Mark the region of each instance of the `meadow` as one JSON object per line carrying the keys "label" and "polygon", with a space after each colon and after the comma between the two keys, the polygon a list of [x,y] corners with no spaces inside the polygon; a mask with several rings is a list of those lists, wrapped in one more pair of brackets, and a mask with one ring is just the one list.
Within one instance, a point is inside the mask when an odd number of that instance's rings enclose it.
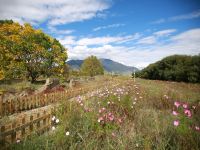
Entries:
{"label": "meadow", "polygon": [[[200,149],[200,84],[195,84],[183,83],[164,81],[137,79],[135,83],[130,77],[119,77],[121,76],[109,80],[111,81],[104,80],[105,84],[99,89],[90,91],[86,94],[77,96],[71,100],[67,100],[65,99],[60,102],[61,104],[53,113],[51,120],[52,124],[50,131],[42,135],[34,134],[21,141],[21,140],[16,141],[16,143],[11,145],[11,149],[67,149],[76,150],[83,149],[87,150],[94,149],[115,149],[119,150],[146,149],[175,149],[186,150],[191,149],[196,150]],[[102,84],[102,80],[100,80],[94,84]]]}

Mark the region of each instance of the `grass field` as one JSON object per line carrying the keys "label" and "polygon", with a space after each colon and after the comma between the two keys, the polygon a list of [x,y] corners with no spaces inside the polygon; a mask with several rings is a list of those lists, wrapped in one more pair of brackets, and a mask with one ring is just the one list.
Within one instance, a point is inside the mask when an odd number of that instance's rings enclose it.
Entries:
{"label": "grass field", "polygon": [[147,149],[156,149],[160,150],[169,149],[175,149],[186,150],[191,149],[196,150],[200,149],[200,84],[191,84],[171,82],[136,79],[135,83],[129,77],[119,77],[98,90],[89,92],[88,96],[84,95],[79,96],[73,101],[63,101],[61,106],[56,110],[52,119],[52,130],[40,136],[35,134],[24,140],[12,145],[11,149],[73,149],[83,149],[88,150],[99,149],[115,149],[120,150]]}

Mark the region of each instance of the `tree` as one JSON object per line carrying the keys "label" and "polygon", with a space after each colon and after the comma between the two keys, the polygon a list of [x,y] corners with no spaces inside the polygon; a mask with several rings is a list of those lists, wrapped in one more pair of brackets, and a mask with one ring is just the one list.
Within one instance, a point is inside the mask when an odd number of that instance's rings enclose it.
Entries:
{"label": "tree", "polygon": [[138,73],[138,76],[142,78],[152,79],[161,80],[165,80],[180,81],[189,82],[200,83],[200,55],[196,56],[176,55],[172,55],[174,56],[169,56],[155,63],[151,64]]}
{"label": "tree", "polygon": [[104,74],[104,70],[102,65],[100,61],[98,60],[96,56],[91,56],[87,58],[86,58],[81,66],[81,72],[85,75],[91,76],[92,77],[96,75],[100,75]]}
{"label": "tree", "polygon": [[47,35],[40,30],[36,30],[29,24],[24,24],[22,27],[20,24],[10,21],[0,21],[0,46],[1,50],[0,61],[2,62],[0,66],[0,74],[1,78],[11,78],[22,77],[26,76],[28,79],[31,78],[31,82],[34,82],[40,75],[46,76],[50,76],[54,74],[62,74],[65,66],[65,62],[67,58],[67,54],[66,50],[59,42],[59,41]]}

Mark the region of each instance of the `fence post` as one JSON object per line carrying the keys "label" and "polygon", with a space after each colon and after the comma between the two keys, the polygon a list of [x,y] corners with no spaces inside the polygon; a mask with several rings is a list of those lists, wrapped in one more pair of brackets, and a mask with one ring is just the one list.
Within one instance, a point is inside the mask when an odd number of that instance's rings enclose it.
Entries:
{"label": "fence post", "polygon": [[[11,135],[11,141],[13,144],[16,140],[16,131],[14,130]],[[12,129],[15,129],[16,128],[16,124],[17,123],[13,122],[12,127]]]}
{"label": "fence post", "polygon": [[33,122],[32,124],[33,119],[33,115],[31,115],[30,118],[30,124],[31,122],[30,127],[30,132],[34,131],[33,130]]}
{"label": "fence post", "polygon": [[1,95],[0,97],[0,118],[4,117],[3,116],[3,99]]}
{"label": "fence post", "polygon": [[[5,141],[5,137],[4,136],[0,136],[0,142],[2,145],[3,146],[4,146],[6,142]],[[1,130],[0,128],[1,133],[4,133],[5,131],[5,126],[1,126]]]}
{"label": "fence post", "polygon": [[[22,128],[21,133],[23,139],[25,136],[25,128],[26,127]],[[22,121],[22,125],[26,124],[25,123],[25,117],[23,117]]]}

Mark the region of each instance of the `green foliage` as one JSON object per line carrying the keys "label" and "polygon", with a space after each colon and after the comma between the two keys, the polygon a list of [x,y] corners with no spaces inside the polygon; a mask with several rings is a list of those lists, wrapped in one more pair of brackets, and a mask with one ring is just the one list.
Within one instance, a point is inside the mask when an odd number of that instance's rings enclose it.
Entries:
{"label": "green foliage", "polygon": [[40,30],[35,30],[32,26],[28,24],[24,24],[23,26],[18,23],[12,21],[6,20],[4,21],[0,21],[0,44],[1,52],[0,59],[1,63],[0,68],[0,79],[7,78],[20,78],[25,77],[30,78],[33,83],[40,75],[49,76],[57,74],[62,74],[64,71],[65,63],[67,56],[66,50],[57,40],[50,37],[44,33]]}
{"label": "green foliage", "polygon": [[151,64],[147,67],[145,68],[141,71],[137,73],[137,76],[148,79],[162,80],[181,81],[187,82],[200,83],[200,55],[196,56],[177,55],[173,55],[165,58],[153,64]]}
{"label": "green foliage", "polygon": [[81,72],[85,75],[91,76],[91,77],[96,75],[100,75],[104,74],[104,70],[102,65],[100,61],[98,60],[96,56],[91,56],[87,58],[86,58],[81,66]]}

